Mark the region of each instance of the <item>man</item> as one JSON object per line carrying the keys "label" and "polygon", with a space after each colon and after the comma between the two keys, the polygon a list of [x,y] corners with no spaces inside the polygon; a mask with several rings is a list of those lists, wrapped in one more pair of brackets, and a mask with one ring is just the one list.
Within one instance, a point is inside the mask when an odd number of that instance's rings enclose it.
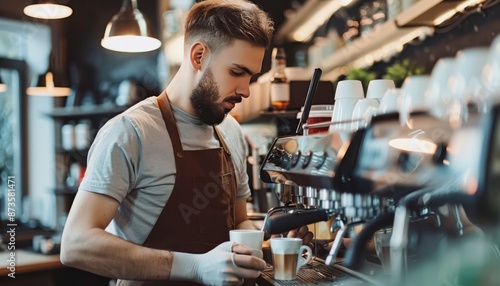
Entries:
{"label": "man", "polygon": [[[119,278],[118,285],[140,285],[167,284],[180,285],[179,281],[215,285],[240,285],[245,278],[256,278],[266,265],[264,261],[252,255],[252,250],[243,245],[229,243],[229,230],[236,228],[255,228],[246,215],[246,199],[249,195],[248,178],[246,171],[246,146],[239,124],[227,113],[238,103],[249,96],[249,85],[251,77],[260,71],[265,51],[271,40],[273,24],[266,14],[253,4],[242,0],[228,1],[206,1],[195,4],[188,14],[185,25],[184,60],[178,72],[161,95],[144,100],[108,122],[99,132],[90,150],[87,171],[71,209],[62,238],[61,260],[64,264],[109,277]],[[309,241],[312,235],[305,226],[297,231],[291,231],[288,236],[300,236]]]}

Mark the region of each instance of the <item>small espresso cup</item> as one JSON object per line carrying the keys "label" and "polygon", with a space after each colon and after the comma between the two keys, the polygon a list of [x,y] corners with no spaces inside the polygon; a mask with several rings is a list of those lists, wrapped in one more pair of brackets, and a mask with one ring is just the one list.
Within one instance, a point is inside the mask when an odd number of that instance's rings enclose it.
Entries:
{"label": "small espresso cup", "polygon": [[262,259],[263,258],[262,245],[264,236],[264,232],[260,230],[242,229],[237,229],[233,230],[230,230],[230,242],[242,244],[253,249],[253,255]]}
{"label": "small espresso cup", "polygon": [[[312,256],[312,251],[310,247],[302,244],[302,239],[298,238],[271,238],[270,242],[271,246],[271,250],[273,258],[274,276],[275,280],[294,280],[297,278],[297,274],[300,268],[311,260]],[[304,260],[301,255],[307,250],[307,256]]]}

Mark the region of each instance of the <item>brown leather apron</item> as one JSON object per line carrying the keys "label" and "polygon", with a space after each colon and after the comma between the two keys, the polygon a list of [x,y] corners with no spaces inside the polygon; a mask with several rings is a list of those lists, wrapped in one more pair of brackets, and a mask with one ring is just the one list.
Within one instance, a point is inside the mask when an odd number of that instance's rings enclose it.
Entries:
{"label": "brown leather apron", "polygon": [[[175,119],[165,91],[157,99],[173,146],[176,168],[176,178],[172,194],[143,245],[150,248],[192,253],[205,253],[221,243],[229,240],[229,231],[235,227],[234,214],[234,207],[237,185],[230,152],[219,132],[214,125],[214,130],[222,147],[213,149],[183,151]],[[195,283],[175,281],[141,281],[119,280],[117,285],[200,285]]]}

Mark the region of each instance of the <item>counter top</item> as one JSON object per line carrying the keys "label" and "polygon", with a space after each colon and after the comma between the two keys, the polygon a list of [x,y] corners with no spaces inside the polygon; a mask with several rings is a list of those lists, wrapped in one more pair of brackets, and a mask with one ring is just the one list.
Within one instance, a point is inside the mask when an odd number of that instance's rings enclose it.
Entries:
{"label": "counter top", "polygon": [[[60,268],[64,267],[60,261],[59,254],[47,255],[36,253],[32,251],[24,250],[16,250],[15,253],[16,260],[16,264],[15,269],[16,275],[19,274]],[[8,260],[10,256],[10,251],[0,251],[0,276],[5,276],[10,273]]]}

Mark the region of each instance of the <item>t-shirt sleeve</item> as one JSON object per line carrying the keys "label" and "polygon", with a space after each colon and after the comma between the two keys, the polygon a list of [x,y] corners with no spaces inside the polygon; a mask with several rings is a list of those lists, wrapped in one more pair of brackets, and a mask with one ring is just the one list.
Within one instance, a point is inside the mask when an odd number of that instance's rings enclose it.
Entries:
{"label": "t-shirt sleeve", "polygon": [[237,169],[238,179],[238,184],[237,199],[244,199],[248,198],[251,194],[249,183],[249,179],[247,171],[247,163],[248,151],[245,139],[240,128],[239,131],[239,139],[242,152],[242,156],[238,159],[240,160],[239,165],[242,169]]}
{"label": "t-shirt sleeve", "polygon": [[138,133],[128,118],[124,116],[119,115],[106,123],[99,131],[89,151],[86,172],[79,189],[83,190],[107,195],[121,202],[129,191],[133,189],[136,178],[140,148],[140,143]]}
{"label": "t-shirt sleeve", "polygon": [[232,154],[233,154],[232,159],[236,174],[238,187],[237,188],[236,199],[244,199],[248,198],[251,194],[249,183],[249,179],[247,171],[247,165],[248,147],[241,128],[239,124],[232,116],[228,115],[225,122],[224,131],[226,143],[228,144]]}

